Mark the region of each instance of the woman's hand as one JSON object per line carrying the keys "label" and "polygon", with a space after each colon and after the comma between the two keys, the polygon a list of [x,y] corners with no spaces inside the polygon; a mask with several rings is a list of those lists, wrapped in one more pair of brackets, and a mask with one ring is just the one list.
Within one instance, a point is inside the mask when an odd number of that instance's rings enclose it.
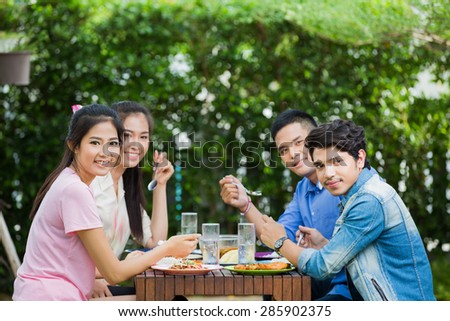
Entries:
{"label": "woman's hand", "polygon": [[[158,185],[166,185],[168,180],[170,179],[174,172],[174,170],[173,166],[169,160],[167,158],[167,153],[164,152],[160,153],[156,150],[155,149],[154,158],[154,164],[158,164],[156,177]],[[154,170],[155,172],[155,167]]]}
{"label": "woman's hand", "polygon": [[98,298],[111,297],[112,295],[108,287],[108,282],[104,279],[96,279],[94,283],[93,293],[92,294],[92,298]]}
{"label": "woman's hand", "polygon": [[124,260],[134,259],[143,255],[145,252],[137,250],[130,252],[125,258]]}
{"label": "woman's hand", "polygon": [[313,248],[318,250],[325,246],[329,241],[316,229],[302,226],[299,226],[299,230],[296,233],[296,238],[298,239],[300,232],[305,234],[304,235],[304,236],[299,245],[305,248]]}
{"label": "woman's hand", "polygon": [[191,253],[197,246],[200,234],[190,234],[186,235],[179,235],[173,236],[166,241],[162,246],[167,250],[167,255],[178,257],[185,257]]}

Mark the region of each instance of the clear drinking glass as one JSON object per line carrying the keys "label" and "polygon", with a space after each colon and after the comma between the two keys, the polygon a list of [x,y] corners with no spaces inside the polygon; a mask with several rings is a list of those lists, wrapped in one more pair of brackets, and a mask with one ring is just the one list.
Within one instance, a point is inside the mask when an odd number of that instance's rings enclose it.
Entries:
{"label": "clear drinking glass", "polygon": [[218,265],[220,256],[219,253],[220,223],[203,223],[202,226],[202,235],[201,240],[202,244],[202,248],[203,264],[211,264]]}
{"label": "clear drinking glass", "polygon": [[193,212],[183,212],[181,215],[181,234],[193,234],[197,233],[197,213]]}
{"label": "clear drinking glass", "polygon": [[256,238],[255,223],[238,223],[238,263],[243,264],[250,264],[255,262],[255,248]]}

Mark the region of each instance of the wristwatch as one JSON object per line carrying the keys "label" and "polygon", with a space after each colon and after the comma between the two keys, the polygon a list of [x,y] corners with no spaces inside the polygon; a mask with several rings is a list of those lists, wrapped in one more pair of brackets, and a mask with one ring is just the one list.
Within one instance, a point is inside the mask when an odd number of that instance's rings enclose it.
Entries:
{"label": "wristwatch", "polygon": [[277,254],[281,256],[281,253],[279,252],[285,240],[289,239],[288,238],[287,236],[284,236],[282,237],[275,242],[274,246],[274,250],[275,250]]}

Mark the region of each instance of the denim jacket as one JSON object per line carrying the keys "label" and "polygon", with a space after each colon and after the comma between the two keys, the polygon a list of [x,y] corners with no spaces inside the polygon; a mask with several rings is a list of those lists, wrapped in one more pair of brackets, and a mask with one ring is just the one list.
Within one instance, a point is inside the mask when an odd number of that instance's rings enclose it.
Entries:
{"label": "denim jacket", "polygon": [[326,278],[338,272],[345,266],[355,286],[364,300],[435,300],[433,289],[431,269],[423,243],[416,226],[406,206],[393,188],[375,176],[369,170],[364,169],[342,202],[343,211],[337,221],[332,238],[328,244],[320,250],[307,249],[302,252],[298,260],[299,271],[315,278]]}

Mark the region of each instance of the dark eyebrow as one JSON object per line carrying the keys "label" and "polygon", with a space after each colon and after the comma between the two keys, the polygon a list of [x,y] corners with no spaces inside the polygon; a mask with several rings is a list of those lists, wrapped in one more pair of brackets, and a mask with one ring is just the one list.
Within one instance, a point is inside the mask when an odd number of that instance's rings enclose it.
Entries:
{"label": "dark eyebrow", "polygon": [[[103,139],[99,137],[93,136],[91,137],[89,137],[89,139],[93,139],[102,141]],[[111,141],[114,140],[118,140],[118,138],[116,137],[112,137],[107,140]]]}
{"label": "dark eyebrow", "polygon": [[323,164],[321,161],[316,161],[312,164],[316,167]]}
{"label": "dark eyebrow", "polygon": [[296,137],[290,142],[284,142],[279,145],[277,149],[278,149],[279,152],[281,148],[288,146],[292,144],[292,142],[294,142],[301,138],[302,136],[300,135]]}
{"label": "dark eyebrow", "polygon": [[[134,131],[129,129],[124,129],[124,134],[125,132],[134,133]],[[145,131],[140,134],[149,134],[149,131]]]}

